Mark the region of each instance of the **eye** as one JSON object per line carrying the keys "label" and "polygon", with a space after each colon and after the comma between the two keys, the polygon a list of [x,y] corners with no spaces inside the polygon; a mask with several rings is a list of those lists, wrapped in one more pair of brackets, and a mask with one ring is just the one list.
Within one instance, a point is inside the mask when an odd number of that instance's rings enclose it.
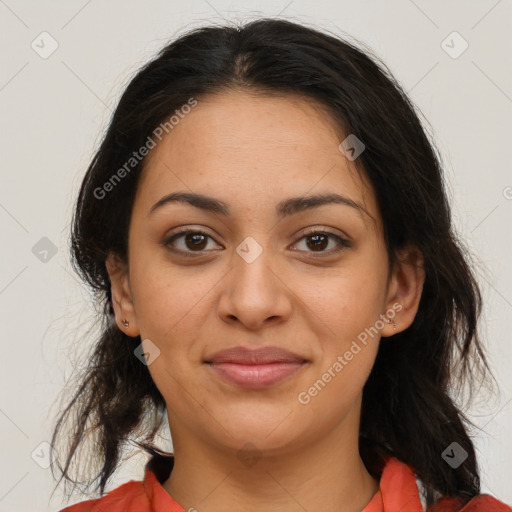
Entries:
{"label": "eye", "polygon": [[[179,252],[186,256],[195,256],[197,255],[192,253],[198,253],[198,255],[206,251],[203,251],[207,245],[207,239],[214,240],[210,235],[200,230],[183,229],[173,235],[164,241],[164,245],[174,251]],[[178,247],[176,247],[176,241],[180,240]]]}
{"label": "eye", "polygon": [[[305,246],[312,251],[305,251],[319,254],[312,254],[313,257],[321,257],[327,255],[331,255],[339,252],[345,248],[352,247],[349,241],[330,231],[323,229],[314,229],[304,234],[296,244],[305,239]],[[328,250],[324,249],[329,246],[330,239],[334,241],[334,247]]]}

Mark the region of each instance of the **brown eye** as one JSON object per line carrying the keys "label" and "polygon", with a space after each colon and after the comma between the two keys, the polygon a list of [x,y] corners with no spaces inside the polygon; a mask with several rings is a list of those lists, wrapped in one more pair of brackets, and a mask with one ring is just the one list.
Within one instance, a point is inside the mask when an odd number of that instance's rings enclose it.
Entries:
{"label": "brown eye", "polygon": [[310,235],[305,238],[309,241],[307,243],[307,247],[315,251],[320,250],[324,250],[328,246],[329,242],[329,236],[322,234],[318,234],[314,235]]}
{"label": "brown eye", "polygon": [[184,242],[187,248],[194,250],[196,249],[200,250],[204,249],[207,244],[207,236],[203,234],[197,233],[190,233],[185,235]]}
{"label": "brown eye", "polygon": [[173,235],[164,242],[164,246],[168,247],[172,250],[183,254],[187,256],[194,256],[197,252],[199,254],[206,252],[205,250],[208,245],[208,239],[214,240],[211,236],[204,232],[197,230],[183,230]]}
{"label": "brown eye", "polygon": [[[318,256],[331,255],[340,251],[344,248],[350,247],[351,245],[349,241],[329,231],[323,230],[318,230],[305,233],[298,241],[306,240],[305,244],[306,248],[305,252],[318,253]],[[326,250],[332,239],[334,242],[334,247]]]}

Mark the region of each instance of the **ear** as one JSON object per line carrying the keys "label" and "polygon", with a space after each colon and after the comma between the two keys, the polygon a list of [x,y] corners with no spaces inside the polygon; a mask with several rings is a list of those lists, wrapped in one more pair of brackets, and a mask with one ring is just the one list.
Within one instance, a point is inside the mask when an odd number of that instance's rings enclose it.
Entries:
{"label": "ear", "polygon": [[[137,325],[131,290],[129,283],[129,277],[128,264],[120,259],[116,254],[111,252],[108,256],[105,262],[111,285],[111,290],[113,306],[118,327],[130,337],[137,337],[140,333]],[[127,328],[123,323],[123,319],[129,322]]]}
{"label": "ear", "polygon": [[394,266],[389,282],[385,315],[387,319],[385,326],[381,331],[381,337],[388,337],[403,331],[409,327],[413,322],[417,312],[423,288],[425,277],[423,256],[417,248],[412,246],[408,246],[398,252],[397,257],[398,261]]}

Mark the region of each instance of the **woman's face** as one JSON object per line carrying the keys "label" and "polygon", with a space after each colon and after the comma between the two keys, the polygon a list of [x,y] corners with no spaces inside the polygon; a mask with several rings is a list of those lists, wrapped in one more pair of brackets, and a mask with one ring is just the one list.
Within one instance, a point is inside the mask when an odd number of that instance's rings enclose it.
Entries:
{"label": "woman's face", "polygon": [[[338,147],[344,138],[326,113],[316,102],[292,97],[266,98],[239,91],[201,98],[148,155],[135,200],[129,234],[129,267],[116,275],[109,260],[118,325],[131,337],[140,334],[148,359],[150,372],[167,405],[172,436],[193,436],[236,451],[249,442],[259,450],[277,454],[311,441],[342,425],[357,433],[362,389],[372,367],[381,337],[394,334],[393,325],[382,320],[385,314],[396,321],[400,331],[411,323],[411,286],[406,277],[388,273],[388,259],[384,243],[382,225],[374,193]],[[239,348],[251,350],[272,347],[293,353],[286,362],[275,349],[251,361],[236,358],[216,359],[217,352]],[[172,193],[206,196],[194,206],[184,201],[158,202]],[[311,203],[297,198],[338,194],[339,201]],[[128,329],[121,325],[123,317],[131,321]]]}

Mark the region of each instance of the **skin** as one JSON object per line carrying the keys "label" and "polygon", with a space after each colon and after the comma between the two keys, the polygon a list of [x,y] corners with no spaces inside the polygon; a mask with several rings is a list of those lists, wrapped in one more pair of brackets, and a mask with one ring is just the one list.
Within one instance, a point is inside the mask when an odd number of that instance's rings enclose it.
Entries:
{"label": "skin", "polygon": [[[267,97],[239,90],[200,98],[197,105],[148,155],[135,200],[129,233],[129,265],[112,254],[107,260],[118,327],[130,336],[149,339],[161,352],[147,368],[166,401],[176,465],[163,487],[183,508],[209,512],[322,510],[326,512],[362,511],[377,491],[380,483],[367,472],[357,449],[362,390],[383,339],[407,328],[416,315],[424,278],[420,253],[410,246],[399,254],[401,265],[389,272],[381,218],[372,188],[338,148],[345,136],[320,104],[296,96]],[[203,361],[215,352],[240,345],[253,348],[275,345],[302,355],[309,362],[288,379],[263,390],[248,390],[222,381]],[[301,404],[296,397],[309,389],[365,329],[372,325],[395,304],[400,304],[395,328],[387,323],[309,403]],[[280,219],[275,216],[275,205],[286,198],[322,193],[339,193],[362,205],[367,213],[343,204],[328,204]],[[201,193],[222,200],[232,209],[229,218],[182,203],[170,203],[149,215],[149,210],[162,196],[177,191]],[[192,253],[192,257],[181,256],[163,245],[179,226],[205,231],[209,236],[199,250],[183,236],[173,242],[175,248]],[[338,241],[329,237],[318,250],[304,236],[305,228],[322,228],[349,240],[351,245],[334,254]],[[235,251],[247,236],[255,239],[263,252],[250,264]],[[241,456],[248,451],[256,456],[250,463]]]}

